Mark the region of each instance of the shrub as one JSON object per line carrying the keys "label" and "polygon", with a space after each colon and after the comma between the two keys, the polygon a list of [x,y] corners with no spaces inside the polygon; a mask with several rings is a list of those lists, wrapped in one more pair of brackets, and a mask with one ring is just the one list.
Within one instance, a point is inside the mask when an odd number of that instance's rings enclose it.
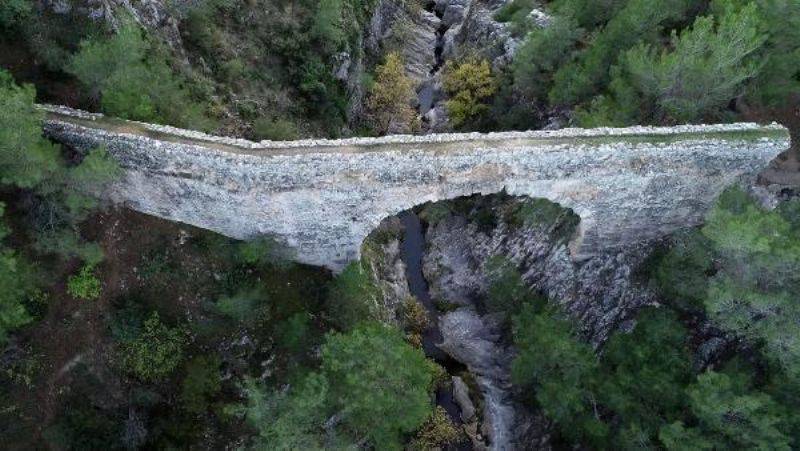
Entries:
{"label": "shrub", "polygon": [[412,106],[415,95],[413,82],[405,73],[404,65],[400,53],[392,52],[387,55],[384,63],[375,69],[375,79],[366,102],[371,125],[378,133],[383,134],[391,131],[398,132],[408,132],[413,128],[416,114]]}
{"label": "shrub", "polygon": [[213,354],[209,356],[199,356],[192,359],[187,363],[185,371],[186,375],[182,383],[180,395],[180,399],[182,404],[186,410],[192,413],[202,413],[208,408],[209,400],[219,392],[221,388],[221,378],[219,370],[221,362],[219,358]]}
{"label": "shrub", "polygon": [[544,300],[529,289],[525,284],[515,265],[505,257],[497,255],[490,258],[485,265],[485,270],[489,284],[485,301],[487,309],[492,312],[505,312],[510,315],[514,314],[524,305],[529,303],[537,308],[542,307]]}
{"label": "shrub", "polygon": [[296,124],[286,119],[274,118],[275,119],[262,118],[258,118],[253,125],[253,132],[256,140],[273,140],[278,141],[293,140],[299,138],[299,133]]}
{"label": "shrub", "polygon": [[376,319],[377,315],[376,311],[381,293],[370,275],[363,267],[360,262],[351,262],[332,282],[326,308],[331,321],[339,330],[350,330],[358,324],[371,319]]}
{"label": "shrub", "polygon": [[488,110],[487,100],[495,93],[497,87],[488,60],[478,60],[473,58],[458,64],[448,63],[445,69],[443,81],[444,88],[449,97],[446,105],[451,123],[456,127],[463,125],[468,121],[473,120]]}
{"label": "shrub", "polygon": [[142,37],[141,30],[131,24],[126,24],[114,35],[108,38],[96,38],[81,42],[80,50],[72,57],[65,70],[75,76],[84,84],[95,99],[99,99],[104,112],[114,116],[130,119],[153,122],[163,122],[182,127],[204,129],[212,128],[211,122],[203,113],[204,107],[193,100],[190,93],[184,86],[186,82],[174,74],[167,64],[163,55]]}
{"label": "shrub", "polygon": [[[401,439],[404,434],[418,429],[429,415],[431,407],[428,391],[432,378],[431,369],[422,352],[405,343],[399,331],[377,324],[365,324],[346,334],[330,334],[321,349],[322,365],[319,371],[308,375],[299,383],[286,390],[268,392],[251,381],[247,383],[248,404],[244,409],[248,419],[257,429],[259,446],[270,449],[322,449],[325,443],[343,449],[366,436],[372,446],[384,449],[401,449]],[[348,412],[340,418],[341,424],[325,427],[324,424],[334,413]]]}
{"label": "shrub", "polygon": [[546,27],[533,29],[526,37],[516,52],[512,65],[514,87],[519,90],[537,99],[544,99],[552,83],[553,74],[563,63],[567,62],[577,42],[582,36],[583,32],[571,18],[557,15]]}
{"label": "shrub", "polygon": [[180,328],[171,328],[161,322],[158,313],[153,312],[144,323],[142,329],[137,338],[121,343],[120,348],[120,358],[124,368],[133,375],[146,382],[158,382],[171,374],[183,359],[183,352],[186,341],[185,332]]}
{"label": "shrub", "polygon": [[33,287],[32,282],[25,265],[11,252],[6,250],[0,250],[0,345],[5,344],[9,332],[19,328],[32,321],[32,319],[24,306],[24,302],[29,295]]}
{"label": "shrub", "polygon": [[795,320],[800,314],[795,294],[800,286],[800,240],[792,223],[783,216],[788,210],[765,210],[737,187],[723,193],[714,209],[710,213],[702,231],[712,244],[718,271],[710,280],[705,299],[705,306],[711,317],[719,326],[765,344],[767,352],[785,370],[796,379],[800,378],[800,347],[797,343],[800,336],[800,326]]}
{"label": "shrub", "polygon": [[263,319],[266,312],[263,307],[267,297],[261,288],[246,288],[240,290],[233,295],[220,298],[216,303],[216,308],[224,315],[237,321],[252,323]]}
{"label": "shrub", "polygon": [[445,410],[440,406],[436,406],[429,418],[423,425],[412,442],[410,448],[413,450],[426,450],[445,449],[450,445],[454,445],[464,438],[463,432],[454,424]]}
{"label": "shrub", "polygon": [[403,304],[403,321],[406,326],[407,330],[420,335],[430,326],[430,322],[426,308],[413,296],[406,299]]}
{"label": "shrub", "polygon": [[237,243],[237,256],[240,261],[248,265],[255,266],[264,266],[269,265],[279,268],[285,268],[290,265],[294,256],[289,248],[273,238],[267,236],[263,236],[247,241]]}
{"label": "shrub", "polygon": [[67,290],[69,294],[75,298],[87,300],[95,300],[100,296],[102,288],[101,281],[94,275],[94,265],[84,265],[78,274],[69,277],[67,283]]}
{"label": "shrub", "polygon": [[28,20],[33,10],[33,3],[29,0],[4,0],[0,5],[0,30],[4,29],[9,30],[18,27]]}
{"label": "shrub", "polygon": [[25,188],[32,188],[47,178],[58,169],[58,152],[56,146],[43,138],[41,130],[44,113],[36,110],[34,106],[35,92],[32,86],[27,85],[21,87],[15,84],[10,74],[0,68],[0,183]]}
{"label": "shrub", "polygon": [[605,87],[610,81],[609,68],[618,60],[618,55],[639,43],[655,41],[662,26],[669,21],[681,19],[689,8],[691,0],[629,0],[596,36],[587,48],[580,53],[575,60],[560,67],[554,76],[554,84],[549,94],[550,105],[572,105],[589,99]]}

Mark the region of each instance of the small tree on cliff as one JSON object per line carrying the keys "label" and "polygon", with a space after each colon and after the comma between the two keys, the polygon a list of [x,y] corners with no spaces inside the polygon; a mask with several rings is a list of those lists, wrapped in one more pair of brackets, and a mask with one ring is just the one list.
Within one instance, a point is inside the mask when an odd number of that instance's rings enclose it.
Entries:
{"label": "small tree on cliff", "polygon": [[450,64],[446,65],[443,81],[445,90],[450,97],[446,104],[451,123],[456,127],[462,126],[469,121],[476,119],[488,110],[488,100],[493,96],[497,89],[497,84],[488,61],[484,60],[470,59],[460,64],[454,65]]}
{"label": "small tree on cliff", "polygon": [[375,72],[376,76],[375,82],[371,89],[367,104],[369,119],[372,126],[378,133],[383,134],[390,132],[409,132],[414,127],[416,118],[414,110],[411,105],[414,97],[413,81],[405,74],[403,60],[397,52],[392,52],[387,55],[385,62],[377,67]]}

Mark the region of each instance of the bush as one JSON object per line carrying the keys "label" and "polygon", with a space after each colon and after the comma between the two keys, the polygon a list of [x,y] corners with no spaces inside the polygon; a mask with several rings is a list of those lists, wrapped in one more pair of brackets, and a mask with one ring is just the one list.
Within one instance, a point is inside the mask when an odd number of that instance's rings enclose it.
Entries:
{"label": "bush", "polygon": [[220,313],[236,321],[252,323],[257,322],[264,319],[266,312],[263,307],[267,299],[265,293],[259,288],[245,288],[230,296],[226,296],[219,299],[216,303],[216,307]]}
{"label": "bush", "polygon": [[204,106],[196,102],[185,87],[186,82],[175,75],[166,63],[165,56],[151,46],[142,36],[141,30],[134,25],[126,24],[117,34],[106,39],[98,38],[81,42],[80,50],[72,57],[65,70],[78,78],[89,90],[93,98],[99,99],[104,112],[114,116],[142,121],[166,123],[177,126],[207,130],[213,126],[203,111]]}
{"label": "bush", "polygon": [[33,3],[29,0],[4,0],[0,5],[0,30],[8,30],[17,28],[27,20],[28,20],[33,10]]}
{"label": "bush", "polygon": [[577,42],[582,37],[583,32],[571,18],[557,15],[546,27],[535,29],[528,33],[516,53],[512,65],[514,88],[536,99],[546,99],[546,95],[552,83],[553,74],[563,63],[567,62]]}
{"label": "bush", "polygon": [[715,265],[718,270],[710,280],[705,299],[705,306],[711,317],[719,326],[765,344],[768,354],[786,371],[796,379],[800,378],[800,325],[795,320],[800,314],[800,307],[795,300],[795,294],[800,288],[800,238],[789,220],[783,216],[788,210],[765,210],[746,194],[736,187],[723,193],[714,209],[710,212],[702,232],[710,240],[715,257]]}
{"label": "bush", "polygon": [[563,425],[571,425],[573,434],[579,436],[587,431],[598,430],[597,426],[585,426],[595,422],[589,412],[588,401],[593,396],[591,379],[597,371],[598,363],[590,346],[577,340],[570,321],[558,317],[555,309],[549,308],[539,313],[536,308],[529,304],[522,307],[519,314],[514,317],[513,324],[514,341],[518,349],[518,353],[512,364],[512,376],[514,383],[534,389],[537,402],[548,417]]}
{"label": "bush", "polygon": [[32,188],[47,178],[58,169],[58,152],[57,147],[42,137],[41,127],[45,113],[35,110],[35,92],[32,86],[26,85],[21,87],[15,84],[10,74],[0,68],[0,183],[25,188]]}
{"label": "bush", "polygon": [[293,140],[299,138],[299,133],[296,125],[289,120],[277,118],[272,119],[264,118],[258,118],[253,125],[253,132],[256,140],[269,140],[280,141]]}
{"label": "bush", "polygon": [[370,90],[366,103],[369,119],[372,126],[380,135],[389,132],[409,132],[414,128],[416,116],[412,103],[416,96],[414,90],[414,83],[405,73],[405,69],[401,56],[396,52],[392,52],[387,55],[384,63],[375,68],[375,80]]}
{"label": "bush", "polygon": [[100,297],[102,288],[100,280],[94,275],[94,266],[90,265],[84,265],[78,274],[69,277],[67,283],[67,291],[72,297],[87,300],[94,300]]}
{"label": "bush", "polygon": [[684,18],[692,0],[629,0],[596,36],[588,47],[579,54],[575,60],[560,67],[554,76],[554,84],[549,94],[550,105],[569,105],[579,103],[589,99],[603,89],[610,81],[609,69],[615,62],[621,53],[642,42],[651,42],[657,40],[660,30],[666,23]]}
{"label": "bush", "polygon": [[403,321],[407,330],[413,333],[421,335],[426,331],[430,324],[428,313],[423,305],[413,296],[406,299],[403,304]]}
{"label": "bush", "polygon": [[263,236],[247,241],[237,243],[236,247],[238,260],[248,265],[255,266],[272,266],[278,268],[285,268],[290,265],[294,257],[292,251],[286,246],[271,237]]}
{"label": "bush", "polygon": [[221,362],[219,358],[213,354],[209,356],[199,356],[192,359],[187,363],[185,371],[186,375],[182,383],[180,395],[180,399],[182,404],[186,410],[192,413],[202,413],[208,408],[210,399],[220,391],[221,387],[221,378],[219,369]]}
{"label": "bush", "polygon": [[448,445],[453,445],[464,439],[464,433],[454,424],[445,410],[440,406],[436,406],[431,415],[419,431],[409,447],[413,450],[426,450],[447,449]]}
{"label": "bush", "polygon": [[332,282],[327,302],[327,311],[332,323],[341,330],[350,330],[358,324],[371,319],[378,319],[376,311],[381,293],[370,275],[363,267],[360,262],[351,262]]}
{"label": "bush", "polygon": [[5,343],[10,332],[33,321],[24,305],[24,301],[30,296],[33,285],[25,265],[17,259],[12,252],[5,250],[0,250],[0,346]]}
{"label": "bush", "polygon": [[186,341],[185,332],[180,328],[171,328],[161,322],[158,313],[153,312],[144,323],[142,329],[136,338],[120,344],[120,359],[125,370],[145,382],[158,382],[171,374],[183,359],[183,352]]}
{"label": "bush", "polygon": [[536,308],[542,308],[544,299],[539,297],[526,286],[519,272],[514,264],[505,257],[497,255],[490,258],[485,265],[485,270],[489,283],[485,303],[488,310],[492,312],[504,312],[510,315],[515,314],[523,305],[528,304]]}
{"label": "bush", "polygon": [[476,119],[488,110],[487,100],[495,93],[497,86],[488,61],[486,60],[469,59],[459,64],[448,63],[445,69],[443,80],[444,88],[450,98],[446,102],[450,122],[456,127],[462,126],[469,121]]}
{"label": "bush", "polygon": [[668,449],[685,449],[692,446],[698,449],[757,449],[790,450],[792,439],[781,432],[783,409],[770,397],[762,393],[749,392],[742,381],[723,373],[708,371],[698,377],[696,383],[687,390],[690,406],[698,425],[694,427],[687,427],[683,422],[676,422],[663,428],[660,434],[661,439]]}

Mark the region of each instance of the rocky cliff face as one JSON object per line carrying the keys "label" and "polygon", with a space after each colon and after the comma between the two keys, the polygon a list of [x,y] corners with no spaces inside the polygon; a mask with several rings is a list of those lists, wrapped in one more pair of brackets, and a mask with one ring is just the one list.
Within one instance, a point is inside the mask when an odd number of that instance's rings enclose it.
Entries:
{"label": "rocky cliff face", "polygon": [[365,48],[374,60],[380,60],[387,51],[396,50],[404,57],[406,73],[415,80],[418,97],[417,106],[423,121],[423,132],[444,132],[450,129],[444,104],[446,98],[442,87],[441,70],[448,61],[457,60],[468,53],[488,58],[498,70],[510,61],[517,44],[505,25],[494,20],[493,15],[504,4],[505,0],[437,0],[423,5],[413,2],[399,2],[395,0],[380,0],[365,35]]}
{"label": "rocky cliff face", "polygon": [[[453,214],[428,225],[426,236],[428,246],[424,262],[424,271],[430,286],[432,296],[458,307],[440,317],[440,326],[444,339],[441,347],[453,357],[467,365],[478,381],[485,401],[483,430],[495,449],[522,449],[532,443],[537,443],[537,449],[547,448],[547,423],[541,416],[518,404],[510,379],[510,366],[514,353],[508,334],[507,318],[503,314],[487,313],[483,305],[489,283],[487,264],[496,256],[507,258],[520,272],[527,285],[562,306],[563,310],[578,321],[585,337],[596,345],[604,341],[615,329],[624,328],[639,308],[656,302],[656,296],[646,287],[639,284],[633,274],[650,249],[640,247],[596,256],[579,264],[570,259],[564,235],[574,223],[566,211],[539,223],[523,225],[508,223],[501,212],[511,205],[526,201],[521,199],[498,196],[476,202],[474,208],[484,210],[476,215]],[[496,225],[488,228],[475,219],[489,215],[498,219]]]}

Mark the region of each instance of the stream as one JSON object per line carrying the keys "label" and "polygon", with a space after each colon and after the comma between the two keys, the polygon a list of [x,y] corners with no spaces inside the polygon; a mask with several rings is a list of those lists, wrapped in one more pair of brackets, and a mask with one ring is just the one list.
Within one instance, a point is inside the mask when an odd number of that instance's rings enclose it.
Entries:
{"label": "stream", "polygon": [[[424,306],[429,316],[430,325],[423,335],[422,340],[423,349],[426,355],[444,367],[451,376],[466,370],[465,366],[448,355],[437,346],[443,340],[439,325],[439,313],[430,296],[428,285],[422,270],[422,264],[425,246],[424,230],[418,216],[412,210],[401,212],[398,216],[403,226],[403,238],[401,242],[401,256],[406,266],[406,276],[411,294],[417,298]],[[460,415],[460,409],[455,400],[451,388],[447,387],[436,391],[436,404],[445,409],[453,422],[457,425],[463,424]],[[463,450],[471,449],[467,440],[457,445],[452,449]]]}

